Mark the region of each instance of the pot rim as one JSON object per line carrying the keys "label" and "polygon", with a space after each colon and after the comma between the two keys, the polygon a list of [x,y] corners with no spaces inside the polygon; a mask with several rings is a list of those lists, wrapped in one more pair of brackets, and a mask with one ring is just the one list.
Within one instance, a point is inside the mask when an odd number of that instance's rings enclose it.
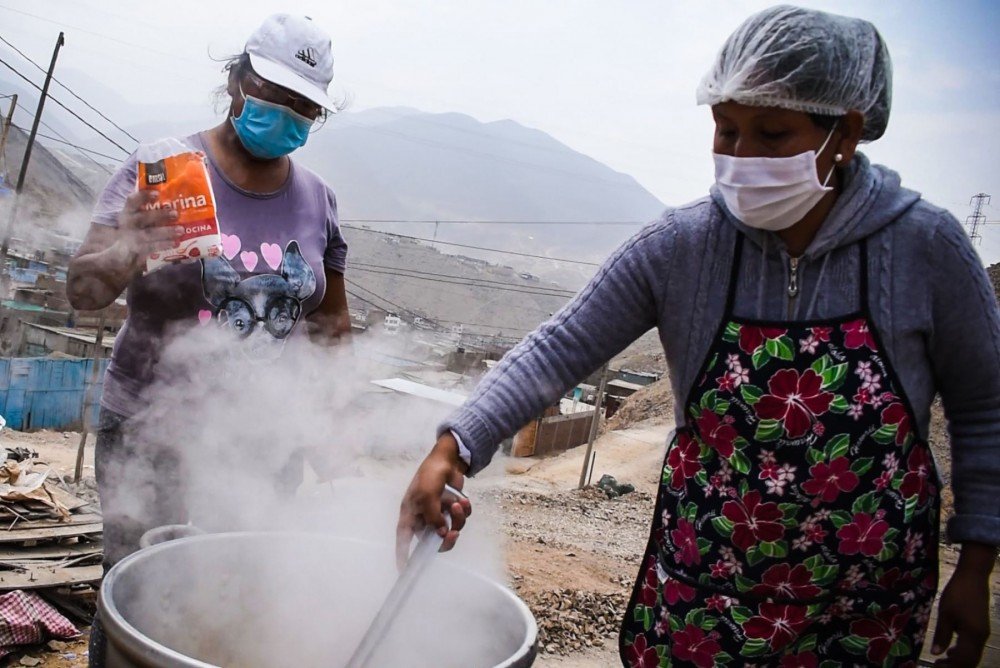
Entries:
{"label": "pot rim", "polygon": [[[135,659],[155,662],[170,661],[185,668],[217,668],[221,667],[188,656],[170,648],[148,637],[127,621],[114,604],[114,588],[122,573],[134,562],[155,557],[158,552],[176,549],[180,546],[193,543],[220,541],[278,534],[289,536],[319,537],[367,546],[384,546],[380,543],[349,537],[340,537],[327,534],[296,531],[244,531],[206,534],[183,537],[146,547],[129,555],[114,565],[105,575],[98,597],[98,611],[109,642],[124,643],[123,651]],[[526,626],[524,639],[516,651],[504,662],[497,664],[493,668],[510,668],[517,665],[532,653],[537,643],[538,627],[534,615],[525,603],[507,586],[459,564],[447,564],[452,568],[496,587],[519,610]]]}

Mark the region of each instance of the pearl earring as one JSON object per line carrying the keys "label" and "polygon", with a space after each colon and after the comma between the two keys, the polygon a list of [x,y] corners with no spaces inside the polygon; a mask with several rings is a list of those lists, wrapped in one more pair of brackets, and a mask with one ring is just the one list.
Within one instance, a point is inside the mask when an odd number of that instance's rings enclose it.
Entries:
{"label": "pearl earring", "polygon": [[834,157],[834,163],[836,164],[840,163],[843,159],[844,158],[843,154],[839,153],[836,153]]}

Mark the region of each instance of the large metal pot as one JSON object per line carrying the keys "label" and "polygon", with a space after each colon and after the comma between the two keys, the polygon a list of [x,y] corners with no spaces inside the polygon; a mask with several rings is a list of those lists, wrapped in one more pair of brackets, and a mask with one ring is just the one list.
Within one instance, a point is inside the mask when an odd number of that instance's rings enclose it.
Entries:
{"label": "large metal pot", "polygon": [[[205,535],[181,538],[143,549],[116,564],[106,575],[98,601],[107,642],[108,667],[177,668],[181,667],[344,666],[396,577],[390,548],[375,543],[320,534],[255,532]],[[443,559],[432,563],[373,658],[372,666],[496,667],[519,668],[530,666],[535,660],[537,625],[526,605],[505,587]]]}

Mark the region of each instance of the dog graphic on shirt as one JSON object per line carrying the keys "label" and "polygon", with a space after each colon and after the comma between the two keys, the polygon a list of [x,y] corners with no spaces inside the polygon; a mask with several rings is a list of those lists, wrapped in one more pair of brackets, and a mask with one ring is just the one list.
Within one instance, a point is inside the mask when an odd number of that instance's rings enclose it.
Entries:
{"label": "dog graphic on shirt", "polygon": [[242,280],[237,271],[223,257],[209,258],[202,261],[202,283],[206,298],[213,308],[215,317],[219,325],[230,330],[245,344],[242,348],[252,359],[275,359],[280,354],[289,335],[302,314],[302,303],[315,292],[317,285],[315,273],[300,252],[298,242],[293,240],[288,243],[283,253],[281,264],[276,274],[257,274]]}

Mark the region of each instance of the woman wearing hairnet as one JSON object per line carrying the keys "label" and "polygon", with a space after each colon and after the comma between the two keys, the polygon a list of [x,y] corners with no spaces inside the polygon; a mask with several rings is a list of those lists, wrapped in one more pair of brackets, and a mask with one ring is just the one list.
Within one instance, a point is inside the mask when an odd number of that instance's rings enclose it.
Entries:
{"label": "woman wearing hairnet", "polygon": [[939,477],[927,441],[931,401],[940,392],[950,423],[956,515],[947,524],[951,540],[963,544],[957,569],[943,591],[933,649],[947,666],[975,666],[989,633],[988,580],[1000,541],[1000,316],[982,264],[953,216],[902,187],[895,171],[871,164],[856,147],[885,133],[890,111],[892,65],[877,29],[865,21],[782,5],[752,16],[728,39],[696,95],[713,112],[716,184],[708,198],[666,212],[614,253],[579,296],[504,357],[460,410],[442,425],[436,445],[419,468],[402,503],[398,534],[399,555],[404,560],[414,530],[432,524],[453,545],[470,509],[468,502],[446,503],[454,528],[445,531],[441,490],[485,468],[499,443],[597,367],[655,325],[664,346],[677,405],[676,430],[667,450],[648,545],[624,619],[620,639],[621,660],[628,666],[746,664],[793,666],[916,665],[938,584]]}

